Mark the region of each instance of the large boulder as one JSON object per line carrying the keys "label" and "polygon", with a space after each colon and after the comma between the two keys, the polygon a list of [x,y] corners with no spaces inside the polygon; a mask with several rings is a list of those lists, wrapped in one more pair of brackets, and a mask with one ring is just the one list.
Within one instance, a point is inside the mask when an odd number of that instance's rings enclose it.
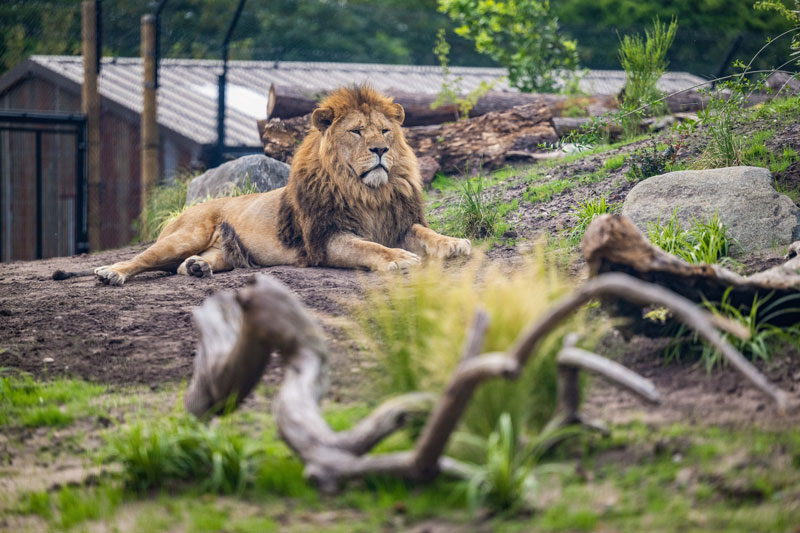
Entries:
{"label": "large boulder", "polygon": [[186,205],[190,205],[204,200],[210,197],[228,196],[237,187],[243,189],[251,184],[260,192],[266,192],[286,185],[289,175],[289,165],[266,156],[257,154],[240,157],[209,170],[193,179],[189,184],[187,192]]}
{"label": "large boulder", "polygon": [[707,221],[716,213],[727,226],[730,235],[738,241],[742,252],[746,253],[789,244],[800,238],[800,210],[788,197],[774,190],[772,177],[768,169],[744,166],[698,171],[680,171],[652,177],[637,184],[629,193],[622,207],[622,214],[628,217],[645,232],[649,223],[661,218],[663,224],[677,208],[679,222],[684,229],[691,227],[694,218]]}

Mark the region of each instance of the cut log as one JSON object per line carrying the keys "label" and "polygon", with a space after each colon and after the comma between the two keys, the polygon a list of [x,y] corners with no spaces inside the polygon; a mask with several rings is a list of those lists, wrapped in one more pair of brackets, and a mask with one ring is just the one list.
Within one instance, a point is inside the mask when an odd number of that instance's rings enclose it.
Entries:
{"label": "cut log", "polygon": [[448,173],[478,172],[499,168],[511,161],[509,154],[531,154],[544,151],[538,144],[545,143],[555,143],[558,139],[552,120],[552,115],[548,107],[529,104],[499,112],[491,112],[479,117],[455,123],[406,129],[406,137],[410,145],[418,156],[432,156],[439,164],[443,172]]}
{"label": "cut log", "polygon": [[[404,129],[407,140],[419,158],[429,156],[437,162],[442,172],[449,173],[496,169],[515,159],[546,151],[539,147],[539,143],[555,143],[558,138],[552,122],[552,116],[548,107],[529,104],[501,112],[491,112],[477,118],[435,126],[421,126]],[[264,153],[268,156],[288,163],[310,127],[310,119],[308,115],[284,120],[275,118],[259,123]]]}

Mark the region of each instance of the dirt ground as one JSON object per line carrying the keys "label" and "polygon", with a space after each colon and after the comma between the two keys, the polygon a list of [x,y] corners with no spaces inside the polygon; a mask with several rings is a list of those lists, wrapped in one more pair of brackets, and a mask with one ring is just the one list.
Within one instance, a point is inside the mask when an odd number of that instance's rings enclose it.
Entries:
{"label": "dirt ground", "polygon": [[[370,273],[324,268],[277,267],[220,273],[207,280],[157,273],[138,276],[121,287],[108,287],[88,277],[55,282],[50,277],[55,269],[77,270],[132,257],[142,246],[87,256],[3,264],[0,274],[0,367],[19,368],[39,378],[67,375],[118,386],[142,384],[152,387],[190,379],[195,346],[195,334],[190,311],[215,291],[240,288],[256,273],[273,276],[290,286],[322,322],[332,346],[330,398],[336,400],[358,399],[369,354],[360,353],[343,324],[347,322],[347,302],[360,296],[363,284],[381,281]],[[617,358],[653,381],[665,399],[661,407],[648,407],[630,396],[598,382],[593,385],[585,406],[589,415],[616,423],[640,418],[651,422],[752,423],[769,426],[785,422],[758,393],[729,368],[710,373],[694,362],[665,365],[659,353],[663,346],[657,341],[637,337],[628,342],[612,334],[597,351]],[[764,369],[770,378],[800,399],[800,357],[777,355]],[[495,261],[508,262],[519,256],[513,247],[499,247],[488,255]],[[280,368],[272,367],[265,379],[273,384],[280,380]]]}

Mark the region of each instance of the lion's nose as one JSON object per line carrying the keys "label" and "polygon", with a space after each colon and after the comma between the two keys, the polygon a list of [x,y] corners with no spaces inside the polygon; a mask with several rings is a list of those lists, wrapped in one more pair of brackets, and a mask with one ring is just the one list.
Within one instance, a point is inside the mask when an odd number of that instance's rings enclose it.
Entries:
{"label": "lion's nose", "polygon": [[388,151],[388,147],[384,146],[380,146],[382,147],[373,147],[369,149],[372,152],[376,154],[380,157]]}

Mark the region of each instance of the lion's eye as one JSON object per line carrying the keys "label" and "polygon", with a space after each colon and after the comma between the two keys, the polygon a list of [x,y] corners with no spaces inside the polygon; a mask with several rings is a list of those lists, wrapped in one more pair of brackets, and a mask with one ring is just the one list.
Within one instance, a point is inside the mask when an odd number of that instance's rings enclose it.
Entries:
{"label": "lion's eye", "polygon": [[355,134],[359,136],[361,136],[361,130],[357,129],[352,129],[354,130],[350,130],[350,132]]}
{"label": "lion's eye", "polygon": [[383,129],[382,132],[382,134],[386,135],[389,131],[389,129]]}

